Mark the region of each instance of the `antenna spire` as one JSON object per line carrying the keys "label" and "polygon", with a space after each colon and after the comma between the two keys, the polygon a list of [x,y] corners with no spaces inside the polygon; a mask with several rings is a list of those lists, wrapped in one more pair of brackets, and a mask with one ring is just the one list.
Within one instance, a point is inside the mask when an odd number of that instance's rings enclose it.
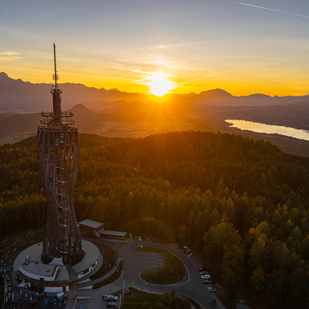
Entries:
{"label": "antenna spire", "polygon": [[54,74],[53,78],[55,82],[55,86],[57,89],[58,83],[57,84],[58,77],[56,63],[56,47],[55,43],[53,43],[54,55]]}
{"label": "antenna spire", "polygon": [[56,115],[55,120],[56,122],[60,122],[61,120],[62,113],[61,104],[61,95],[62,91],[58,86],[58,77],[56,65],[56,47],[55,43],[53,43],[54,55],[54,76],[53,74],[54,83],[53,87],[51,90],[51,91],[53,98],[53,110],[55,117]]}

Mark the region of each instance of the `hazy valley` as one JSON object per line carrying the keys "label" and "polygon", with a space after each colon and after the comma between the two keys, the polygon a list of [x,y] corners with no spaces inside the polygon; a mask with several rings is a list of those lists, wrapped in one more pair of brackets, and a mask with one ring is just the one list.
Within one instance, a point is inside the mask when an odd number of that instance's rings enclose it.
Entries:
{"label": "hazy valley", "polygon": [[[72,110],[77,124],[81,133],[93,133],[110,137],[142,137],[152,134],[173,131],[198,131],[228,132],[272,142],[287,152],[304,155],[309,155],[309,142],[276,134],[265,134],[231,128],[225,119],[238,119],[308,130],[309,126],[309,96],[291,97],[272,97],[260,94],[238,97],[233,96],[225,91],[219,89],[207,91],[197,94],[168,94],[162,99],[138,93],[129,93],[113,90],[90,88],[80,84],[62,84],[63,94],[62,106],[64,110]],[[0,73],[0,144],[15,142],[36,134],[36,129],[40,122],[40,112],[50,110],[50,84],[34,84],[9,78],[5,73]]]}

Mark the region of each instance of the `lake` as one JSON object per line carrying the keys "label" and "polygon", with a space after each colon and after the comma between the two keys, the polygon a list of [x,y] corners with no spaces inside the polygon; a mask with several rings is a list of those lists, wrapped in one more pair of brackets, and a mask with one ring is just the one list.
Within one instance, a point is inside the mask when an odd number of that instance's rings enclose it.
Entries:
{"label": "lake", "polygon": [[259,133],[274,134],[278,134],[304,140],[309,141],[309,131],[305,130],[302,130],[289,127],[273,125],[271,125],[260,123],[242,120],[231,120],[229,119],[224,121],[233,125],[230,127],[234,127],[243,130],[247,130]]}

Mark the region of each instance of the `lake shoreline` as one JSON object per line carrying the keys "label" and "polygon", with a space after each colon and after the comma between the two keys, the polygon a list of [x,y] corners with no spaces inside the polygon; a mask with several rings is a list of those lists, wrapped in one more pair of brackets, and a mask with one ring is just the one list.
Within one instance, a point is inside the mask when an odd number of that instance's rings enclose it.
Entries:
{"label": "lake shoreline", "polygon": [[250,131],[255,133],[268,134],[276,134],[293,138],[306,141],[309,141],[309,131],[306,130],[289,127],[274,125],[267,124],[256,122],[244,120],[230,119],[226,119],[225,121],[229,126],[231,128],[235,128],[244,131]]}

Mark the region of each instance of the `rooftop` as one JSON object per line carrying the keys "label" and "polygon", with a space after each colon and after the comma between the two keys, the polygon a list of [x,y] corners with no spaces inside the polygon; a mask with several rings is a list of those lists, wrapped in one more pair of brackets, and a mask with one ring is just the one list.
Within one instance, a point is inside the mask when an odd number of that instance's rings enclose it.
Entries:
{"label": "rooftop", "polygon": [[14,270],[16,271],[20,270],[25,273],[27,273],[29,277],[34,278],[34,279],[43,277],[50,281],[65,281],[69,280],[68,270],[66,266],[56,265],[52,265],[44,264],[41,259],[41,256],[43,248],[43,242],[31,246],[27,248],[19,254],[14,262]]}
{"label": "rooftop", "polygon": [[[76,274],[87,269],[95,263],[98,259],[100,254],[98,249],[95,245],[88,241],[82,240],[82,246],[85,253],[84,257],[77,265],[71,266],[72,272],[68,265],[56,265],[44,264],[41,259],[42,249],[43,251],[43,243],[38,243],[27,248],[19,254],[14,262],[14,271],[20,271],[28,277],[35,279],[32,281],[40,280],[40,278],[44,277],[46,281],[62,281],[68,282],[77,280]],[[28,260],[28,263],[23,263]]]}
{"label": "rooftop", "polygon": [[104,225],[104,223],[98,222],[93,220],[88,219],[84,220],[78,223],[81,225],[83,225],[88,227],[95,228],[95,229]]}
{"label": "rooftop", "polygon": [[117,236],[122,237],[126,236],[127,232],[113,231],[107,230],[105,230],[98,233],[105,236]]}

